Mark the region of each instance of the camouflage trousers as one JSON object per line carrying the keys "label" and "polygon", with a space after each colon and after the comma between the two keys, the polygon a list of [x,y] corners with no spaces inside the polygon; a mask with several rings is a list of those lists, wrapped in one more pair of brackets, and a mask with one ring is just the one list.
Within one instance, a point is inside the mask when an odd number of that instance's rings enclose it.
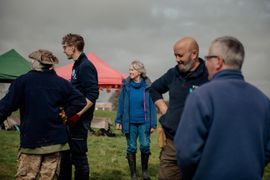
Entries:
{"label": "camouflage trousers", "polygon": [[16,179],[19,180],[30,180],[39,179],[44,180],[56,180],[59,174],[60,168],[61,155],[60,151],[55,153],[45,154],[40,155],[30,154],[19,153],[18,158]]}

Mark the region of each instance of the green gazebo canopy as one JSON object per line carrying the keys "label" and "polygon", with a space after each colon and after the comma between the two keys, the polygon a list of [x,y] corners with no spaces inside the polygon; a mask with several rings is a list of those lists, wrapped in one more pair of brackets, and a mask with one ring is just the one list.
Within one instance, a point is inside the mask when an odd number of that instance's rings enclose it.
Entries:
{"label": "green gazebo canopy", "polygon": [[14,80],[19,76],[23,74],[24,74],[30,70],[30,61],[29,63],[26,59],[13,49],[1,55],[0,56],[0,82],[4,83],[8,83]]}

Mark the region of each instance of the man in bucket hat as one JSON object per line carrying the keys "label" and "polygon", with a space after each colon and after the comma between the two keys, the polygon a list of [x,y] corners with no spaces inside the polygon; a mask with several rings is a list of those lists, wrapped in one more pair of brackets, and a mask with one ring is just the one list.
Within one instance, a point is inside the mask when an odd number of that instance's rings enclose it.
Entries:
{"label": "man in bucket hat", "polygon": [[20,148],[19,152],[16,179],[57,179],[60,167],[61,152],[70,149],[67,142],[68,138],[65,123],[75,123],[67,119],[67,122],[63,122],[59,114],[62,108],[64,109],[67,117],[71,117],[81,110],[86,104],[85,98],[67,81],[55,74],[54,66],[58,61],[57,57],[52,54],[52,52],[45,50],[38,50],[28,55],[32,60],[32,70],[13,81],[6,96],[0,100],[0,123],[4,121],[13,111],[20,109],[20,117],[21,121],[20,128]]}

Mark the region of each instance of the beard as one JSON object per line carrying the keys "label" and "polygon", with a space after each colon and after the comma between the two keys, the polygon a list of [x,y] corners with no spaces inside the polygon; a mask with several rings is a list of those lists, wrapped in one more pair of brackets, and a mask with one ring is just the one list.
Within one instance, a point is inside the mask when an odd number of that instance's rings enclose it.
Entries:
{"label": "beard", "polygon": [[185,63],[183,62],[178,62],[178,66],[180,71],[185,73],[190,71],[191,68],[193,64],[193,62],[194,61],[190,60],[189,61]]}

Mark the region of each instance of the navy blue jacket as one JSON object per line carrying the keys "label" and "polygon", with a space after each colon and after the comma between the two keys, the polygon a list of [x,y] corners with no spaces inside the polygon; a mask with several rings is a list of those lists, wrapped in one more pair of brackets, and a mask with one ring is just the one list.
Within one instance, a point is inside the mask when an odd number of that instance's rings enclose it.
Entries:
{"label": "navy blue jacket", "polygon": [[[96,69],[94,65],[88,60],[87,56],[83,53],[82,52],[80,56],[79,57],[75,62],[72,69],[71,80],[72,85],[82,93],[86,98],[90,100],[93,104],[89,109],[88,111],[84,113],[80,119],[75,125],[71,126],[70,127],[70,131],[72,136],[77,138],[78,137],[87,137],[87,131],[89,127],[90,123],[91,119],[92,120],[95,107],[95,102],[99,95],[98,80],[97,70]],[[84,129],[83,131],[81,130]]]}
{"label": "navy blue jacket", "polygon": [[160,117],[160,122],[166,134],[167,138],[173,139],[180,120],[181,115],[184,107],[186,98],[189,93],[202,84],[208,81],[208,74],[205,65],[204,61],[200,58],[200,64],[194,72],[188,75],[180,72],[178,66],[170,69],[165,74],[155,81],[153,83],[151,87],[152,97],[154,102],[160,99],[163,99],[162,94],[163,94],[169,91],[169,102],[167,111],[164,115]]}
{"label": "navy blue jacket", "polygon": [[[87,56],[83,53],[82,52],[78,59],[75,62],[72,69],[71,82],[75,87],[77,89],[88,99],[92,102],[95,103],[97,98],[98,98],[99,94],[98,82],[98,78],[97,71],[94,65],[88,60]],[[93,106],[92,106],[93,108],[95,107]]]}
{"label": "navy blue jacket", "polygon": [[81,110],[86,104],[85,98],[69,82],[58,76],[56,74],[54,70],[41,72],[32,70],[13,81],[6,96],[0,101],[0,122],[2,122],[14,111],[20,108],[20,116],[21,120],[20,129],[21,148],[33,148],[50,145],[59,144],[63,144],[67,142],[67,135],[66,128],[59,116],[59,107],[65,107],[66,115],[69,117]]}
{"label": "navy blue jacket", "polygon": [[253,86],[244,81],[243,77],[240,71],[234,70],[224,70],[214,75],[213,80],[197,89],[189,95],[185,107],[177,132],[174,139],[177,152],[177,159],[186,179],[203,180],[261,180],[263,175],[264,168],[270,158],[270,101],[263,93]]}
{"label": "navy blue jacket", "polygon": [[[128,78],[123,80],[123,85],[119,96],[117,116],[116,117],[115,122],[122,125],[122,132],[125,134],[129,134],[130,114],[130,102],[130,97],[129,99],[130,93],[130,82],[131,80],[129,76]],[[149,93],[150,86],[151,82],[147,77],[145,80],[146,85],[145,90],[145,97],[144,102],[146,106],[145,108],[146,118],[145,122],[146,124],[146,130],[150,135],[150,129],[152,128],[156,128],[157,123],[156,110],[155,106]]]}

